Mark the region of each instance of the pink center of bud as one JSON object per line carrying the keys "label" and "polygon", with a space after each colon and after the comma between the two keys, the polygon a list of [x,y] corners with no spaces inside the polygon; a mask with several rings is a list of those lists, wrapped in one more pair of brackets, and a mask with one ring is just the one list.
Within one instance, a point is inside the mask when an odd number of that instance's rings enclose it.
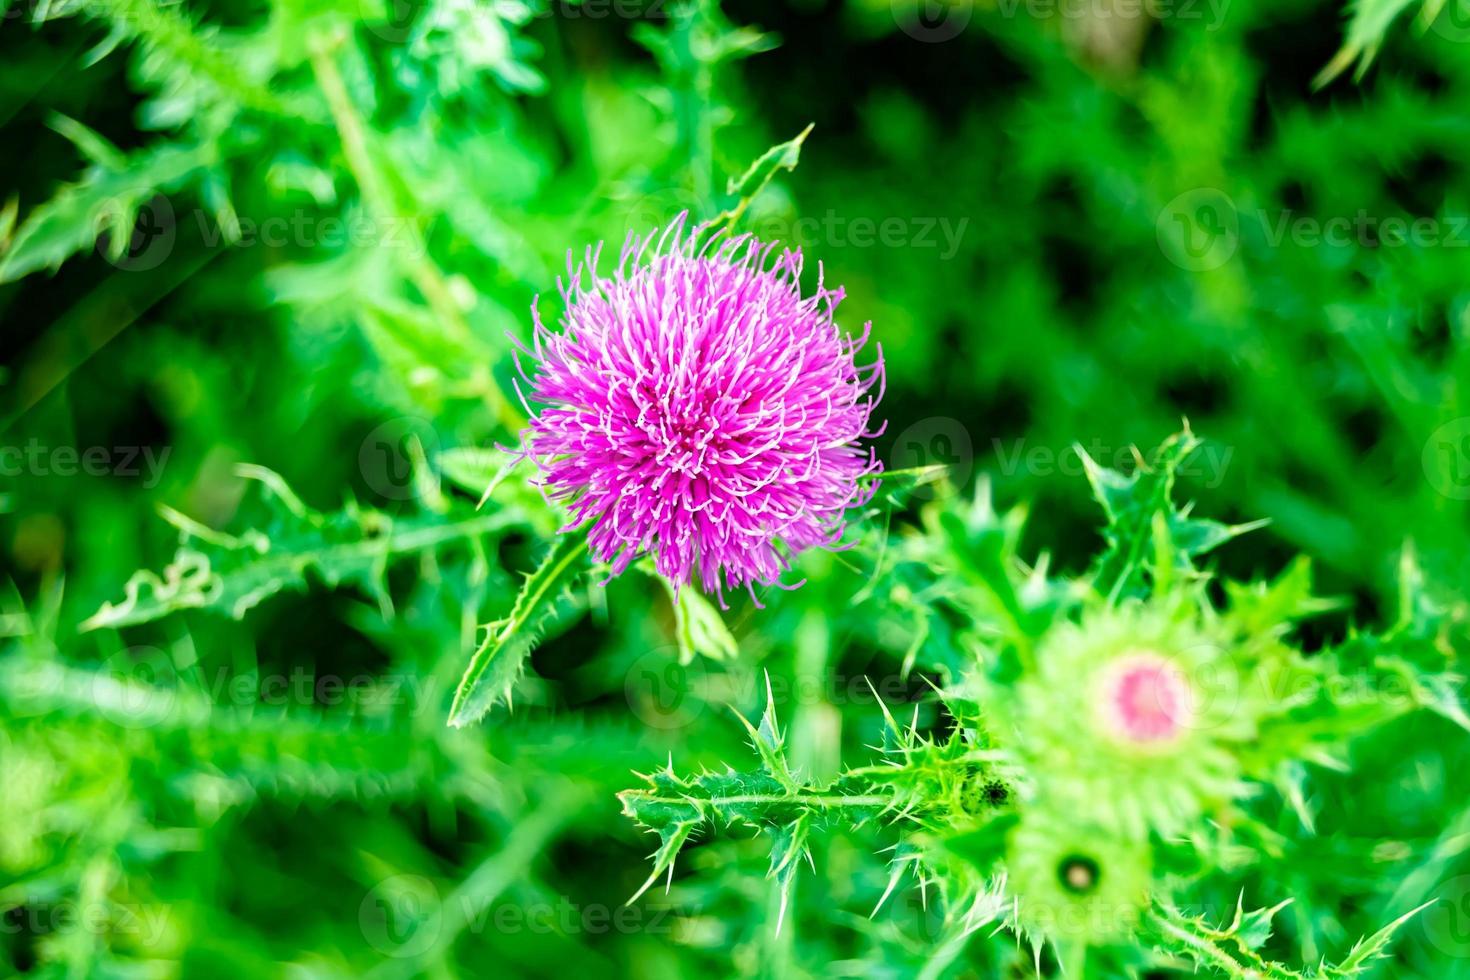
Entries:
{"label": "pink center of bud", "polygon": [[1127,656],[1107,670],[1102,687],[1103,714],[1109,725],[1123,740],[1135,743],[1158,743],[1174,739],[1192,720],[1191,690],[1183,674],[1165,658],[1153,653],[1140,653]]}

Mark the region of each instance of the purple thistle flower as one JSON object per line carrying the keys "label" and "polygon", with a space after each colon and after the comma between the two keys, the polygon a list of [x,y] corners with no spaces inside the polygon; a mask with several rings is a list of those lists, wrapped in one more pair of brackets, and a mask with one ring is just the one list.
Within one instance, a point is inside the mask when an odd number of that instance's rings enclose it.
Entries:
{"label": "purple thistle flower", "polygon": [[726,587],[778,584],[792,553],[841,543],[845,511],[870,499],[882,464],[860,442],[878,435],[868,424],[882,392],[882,357],[860,369],[854,360],[867,341],[871,323],[855,341],[834,324],[833,314],[844,292],[818,284],[812,297],[801,295],[802,254],[744,235],[701,245],[702,228],[686,231],[685,216],[639,240],[630,235],[616,271],[606,278],[596,273],[602,246],[591,249],[560,286],[566,310],[560,334],[546,329],[533,303],[534,339],[535,378],[526,377],[536,410],[522,439],[522,453],[536,461],[542,485],[572,511],[564,532],[588,523],[589,549],[617,575],[643,553],[653,554],[657,571],[677,587],[691,582],[696,568],[703,590],[721,595]]}

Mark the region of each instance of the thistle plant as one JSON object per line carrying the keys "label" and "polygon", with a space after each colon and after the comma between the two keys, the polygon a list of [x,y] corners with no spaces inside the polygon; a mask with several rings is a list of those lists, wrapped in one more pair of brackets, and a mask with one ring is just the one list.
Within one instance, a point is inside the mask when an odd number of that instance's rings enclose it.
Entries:
{"label": "thistle plant", "polygon": [[[1251,844],[1272,836],[1270,811],[1300,803],[1307,763],[1342,766],[1350,739],[1421,706],[1468,724],[1456,705],[1434,695],[1446,679],[1431,672],[1434,658],[1407,621],[1370,659],[1352,655],[1356,643],[1308,657],[1288,641],[1295,623],[1335,607],[1312,593],[1309,565],[1299,561],[1272,581],[1242,584],[1218,580],[1200,565],[1201,557],[1253,528],[1201,520],[1173,502],[1175,471],[1199,445],[1188,428],[1159,447],[1143,470],[1127,475],[1088,463],[1089,476],[1106,515],[1108,547],[1087,577],[1067,581],[1047,576],[1045,559],[1025,563],[1017,551],[1022,517],[995,513],[985,488],[965,506],[946,499],[924,509],[925,533],[897,543],[896,566],[917,565],[934,577],[935,611],[969,618],[958,642],[967,656],[958,668],[934,661],[945,682],[934,694],[946,733],[898,724],[885,706],[882,755],[827,782],[812,782],[790,767],[771,696],[758,727],[745,723],[761,762],[757,769],[680,776],[671,765],[622,795],[625,814],[660,836],[649,886],[673,873],[676,856],[690,841],[730,824],[755,826],[772,837],[771,874],[785,904],[817,830],[880,824],[896,840],[888,896],[908,872],[940,894],[956,927],[965,934],[989,925],[1010,931],[1072,975],[1110,976],[1184,963],[1238,977],[1354,977],[1385,948],[1400,919],[1331,963],[1301,970],[1268,961],[1258,952],[1286,895],[1259,895],[1262,912],[1215,908],[1216,918],[1184,914],[1215,876],[1270,859]],[[1341,697],[1342,689],[1385,690],[1387,678],[1407,679],[1410,699]]]}
{"label": "thistle plant", "polygon": [[[1464,107],[1470,95],[1463,0],[1046,5],[1009,17],[1003,4],[769,5],[766,28],[733,22],[716,0],[392,1],[53,0],[0,5],[0,123],[11,146],[0,203],[0,301],[10,338],[0,375],[0,977],[522,977],[1319,978],[1470,979],[1470,748],[1463,682],[1470,635],[1470,344],[1466,344]],[[1145,455],[1127,446],[1168,431],[1184,413],[1198,424]]]}

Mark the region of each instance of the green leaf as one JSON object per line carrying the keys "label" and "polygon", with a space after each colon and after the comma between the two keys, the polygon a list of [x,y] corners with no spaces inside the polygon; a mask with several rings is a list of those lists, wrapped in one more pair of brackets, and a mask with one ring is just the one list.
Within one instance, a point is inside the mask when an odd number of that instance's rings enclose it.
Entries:
{"label": "green leaf", "polygon": [[667,873],[671,880],[673,864],[678,854],[693,832],[701,824],[697,819],[671,824],[659,830],[660,845],[654,855],[654,869],[648,878],[626,903],[631,904],[644,894],[660,877]]}
{"label": "green leaf", "polygon": [[1248,635],[1265,635],[1281,632],[1295,621],[1343,608],[1344,600],[1314,595],[1311,561],[1303,555],[1294,560],[1273,581],[1245,584],[1230,582],[1224,584],[1232,617],[1242,632]]}
{"label": "green leaf", "polygon": [[1357,977],[1369,970],[1376,961],[1385,957],[1390,943],[1401,926],[1435,901],[1429,901],[1411,910],[1373,934],[1359,941],[1348,956],[1336,965],[1324,967],[1321,977],[1340,978]]}
{"label": "green leaf", "polygon": [[588,548],[585,536],[578,534],[558,535],[542,564],[528,578],[507,618],[488,626],[485,640],[475,651],[457,688],[448,718],[448,725],[458,728],[478,721],[499,702],[509,703],[513,689],[524,670],[528,657],[570,594],[572,585],[585,570],[585,558]]}
{"label": "green leaf", "polygon": [[1014,813],[1003,813],[989,820],[976,829],[944,838],[942,842],[945,849],[967,862],[982,874],[990,874],[1006,855],[1007,837],[1019,818]]}
{"label": "green leaf", "polygon": [[1145,930],[1139,938],[1151,942],[1156,948],[1218,974],[1244,980],[1305,980],[1309,975],[1266,960],[1257,952],[1262,928],[1269,930],[1269,921],[1283,905],[1251,913],[1248,926],[1243,918],[1239,902],[1232,925],[1222,928],[1211,925],[1204,917],[1190,917],[1171,905],[1158,903],[1144,921]]}
{"label": "green leaf", "polygon": [[787,911],[791,889],[802,859],[811,862],[811,856],[807,843],[810,829],[811,813],[803,813],[788,825],[773,831],[774,841],[771,857],[770,877],[776,881],[780,896],[780,902],[775,931],[779,935]]}
{"label": "green leaf", "polygon": [[1124,596],[1148,594],[1146,577],[1151,575],[1156,583],[1166,587],[1176,573],[1194,575],[1193,560],[1240,535],[1260,527],[1264,521],[1232,526],[1190,516],[1190,508],[1177,508],[1172,499],[1177,470],[1202,443],[1187,427],[1164,442],[1146,461],[1140,454],[1137,471],[1127,474],[1098,465],[1080,446],[1075,447],[1096,497],[1105,512],[1107,548],[1094,567],[1092,578],[1096,591],[1114,601]]}
{"label": "green leaf", "polygon": [[766,677],[767,701],[759,727],[752,726],[748,720],[737,712],[737,716],[749,733],[767,771],[789,792],[796,792],[797,782],[790,770],[784,751],[784,740],[777,723],[774,700],[768,673]]}
{"label": "green leaf", "polygon": [[1203,917],[1190,917],[1168,904],[1158,904],[1145,921],[1147,936],[1160,949],[1212,971],[1244,980],[1342,980],[1362,975],[1383,956],[1398,928],[1432,902],[1410,911],[1374,934],[1359,941],[1347,957],[1335,965],[1325,963],[1302,972],[1262,958],[1257,951],[1270,935],[1272,917],[1289,902],[1243,915],[1239,902],[1232,924],[1223,928],[1211,926]]}
{"label": "green leaf", "polygon": [[117,628],[151,621],[185,609],[208,609],[238,620],[259,602],[281,591],[305,589],[310,570],[331,586],[354,584],[376,598],[385,615],[392,611],[383,577],[389,564],[398,557],[437,549],[455,542],[476,542],[479,538],[523,521],[513,509],[487,514],[393,516],[354,504],[334,513],[321,513],[308,508],[274,471],[243,464],[235,472],[258,486],[267,517],[258,525],[235,535],[213,530],[171,509],[163,507],[161,515],[180,531],[180,544],[172,561],[159,573],[140,569],[125,583],[123,600],[106,603],[81,625],[81,629]]}
{"label": "green leaf", "polygon": [[789,140],[771,147],[753,162],[741,176],[728,181],[726,192],[732,199],[724,212],[715,219],[716,224],[726,223],[733,228],[749,204],[781,170],[793,171],[799,163],[802,144],[814,128],[814,123],[808,125],[801,133]]}
{"label": "green leaf", "polygon": [[[1354,0],[1352,7],[1353,13],[1342,47],[1313,80],[1313,87],[1319,89],[1330,83],[1357,60],[1358,66],[1354,74],[1354,80],[1361,80],[1381,46],[1388,29],[1401,13],[1413,4],[1415,0]],[[1430,0],[1424,5],[1425,23],[1433,20],[1444,0]]]}
{"label": "green leaf", "polygon": [[437,462],[444,477],[455,485],[477,497],[482,507],[498,486],[524,458],[502,450],[472,447],[448,449],[438,454]]}
{"label": "green leaf", "polygon": [[642,564],[638,565],[662,583],[670,598],[675,618],[675,632],[681,664],[690,664],[698,654],[718,660],[737,658],[739,652],[738,644],[717,609],[696,589],[687,585],[677,589],[666,579]]}
{"label": "green leaf", "polygon": [[55,269],[74,254],[92,248],[102,233],[108,234],[110,258],[122,258],[131,240],[140,207],[156,195],[178,189],[198,174],[213,158],[206,148],[165,145],[155,149],[131,154],[120,168],[94,163],[79,182],[61,187],[50,200],[36,207],[21,224],[0,261],[0,282],[14,281],[42,269]]}

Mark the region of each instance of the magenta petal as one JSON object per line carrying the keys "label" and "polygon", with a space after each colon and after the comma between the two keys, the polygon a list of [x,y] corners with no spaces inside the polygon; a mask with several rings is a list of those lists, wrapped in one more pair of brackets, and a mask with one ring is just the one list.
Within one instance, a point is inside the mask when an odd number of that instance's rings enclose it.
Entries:
{"label": "magenta petal", "polygon": [[854,341],[832,318],[843,293],[820,284],[809,298],[801,295],[802,254],[743,236],[701,248],[681,217],[664,230],[628,242],[612,275],[597,274],[598,247],[570,272],[562,293],[567,305],[559,333],[536,321],[531,351],[519,351],[535,370],[528,397],[536,411],[521,441],[550,494],[596,524],[588,540],[595,556],[621,571],[630,555],[651,551],[659,571],[677,584],[688,584],[697,570],[703,590],[777,584],[784,566],[773,546],[780,543],[792,553],[841,540],[846,511],[867,501],[881,465],[860,442],[873,431],[869,420],[882,391],[882,359],[860,369],[855,362],[869,331]]}

